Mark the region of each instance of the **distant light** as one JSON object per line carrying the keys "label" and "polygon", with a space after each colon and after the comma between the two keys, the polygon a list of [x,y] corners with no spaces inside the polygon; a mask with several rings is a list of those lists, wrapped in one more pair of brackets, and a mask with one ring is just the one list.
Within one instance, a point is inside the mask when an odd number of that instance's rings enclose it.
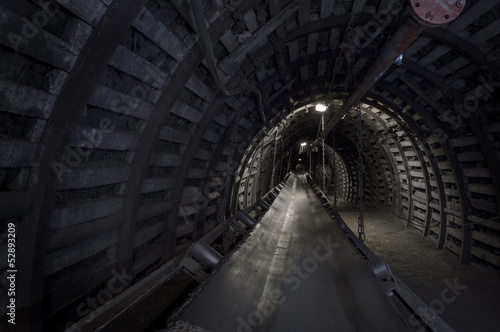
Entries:
{"label": "distant light", "polygon": [[300,161],[301,161],[301,158],[297,159]]}
{"label": "distant light", "polygon": [[303,142],[299,145],[304,146],[308,145],[307,144],[306,142]]}
{"label": "distant light", "polygon": [[403,54],[404,53],[400,54],[398,58],[395,60],[395,64],[398,66],[401,66],[403,61]]}
{"label": "distant light", "polygon": [[325,105],[321,104],[317,104],[315,108],[317,110],[315,111],[321,112],[325,112],[327,108]]}

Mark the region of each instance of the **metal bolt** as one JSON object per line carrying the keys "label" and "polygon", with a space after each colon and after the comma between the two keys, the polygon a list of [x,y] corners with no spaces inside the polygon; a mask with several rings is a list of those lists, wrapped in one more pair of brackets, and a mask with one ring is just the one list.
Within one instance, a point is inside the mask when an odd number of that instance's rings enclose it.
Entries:
{"label": "metal bolt", "polygon": [[432,19],[434,17],[434,13],[430,11],[429,10],[426,14],[426,18],[428,19]]}
{"label": "metal bolt", "polygon": [[457,8],[462,8],[464,5],[465,1],[463,0],[457,0],[456,5]]}

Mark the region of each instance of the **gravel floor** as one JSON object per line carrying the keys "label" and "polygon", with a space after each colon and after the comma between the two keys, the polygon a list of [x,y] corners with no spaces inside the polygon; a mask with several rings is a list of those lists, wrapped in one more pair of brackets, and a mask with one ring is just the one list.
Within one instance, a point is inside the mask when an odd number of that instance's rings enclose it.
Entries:
{"label": "gravel floor", "polygon": [[[396,216],[385,207],[365,210],[365,225],[366,243],[368,247],[387,262],[393,272],[398,276],[426,303],[435,307],[442,318],[458,332],[463,331],[500,331],[500,271],[496,268],[480,266],[476,264],[464,265],[458,264],[458,256],[446,249],[437,250],[435,241],[429,238],[423,238],[420,232],[413,228],[406,228],[406,222]],[[355,233],[357,232],[358,210],[355,205],[339,202],[337,209],[344,220]],[[447,290],[450,284],[454,286],[455,295],[451,289]]]}

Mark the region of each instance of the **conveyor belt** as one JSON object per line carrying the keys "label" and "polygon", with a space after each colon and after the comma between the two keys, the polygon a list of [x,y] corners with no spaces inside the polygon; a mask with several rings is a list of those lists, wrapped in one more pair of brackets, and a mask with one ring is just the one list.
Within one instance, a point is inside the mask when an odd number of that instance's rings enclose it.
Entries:
{"label": "conveyor belt", "polygon": [[313,192],[301,178],[291,175],[281,193],[246,242],[222,265],[196,298],[191,301],[178,316],[180,320],[213,332],[238,331],[385,331],[409,331],[363,259],[349,242],[341,230],[328,215]]}

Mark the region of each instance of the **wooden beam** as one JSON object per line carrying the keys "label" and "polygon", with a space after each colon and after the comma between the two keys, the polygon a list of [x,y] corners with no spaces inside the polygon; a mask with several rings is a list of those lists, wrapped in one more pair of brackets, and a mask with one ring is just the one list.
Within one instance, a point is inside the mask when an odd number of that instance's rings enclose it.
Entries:
{"label": "wooden beam", "polygon": [[[175,88],[170,84],[164,92],[157,104],[145,129],[135,156],[131,171],[132,176],[129,179],[124,197],[123,209],[125,218],[121,226],[117,246],[117,269],[129,271],[133,268],[133,240],[135,233],[135,228],[141,191],[149,162],[149,157],[154,145],[154,141],[158,138],[164,119],[169,112],[163,111],[166,109],[170,110],[177,99],[177,95],[181,89],[183,89],[197,64],[202,60],[201,44],[199,42],[196,47],[188,54],[178,69],[172,76],[171,82],[175,82]],[[167,246],[175,246],[175,243],[166,243]]]}
{"label": "wooden beam", "polygon": [[[203,136],[211,122],[219,110],[223,107],[225,100],[224,96],[218,95],[213,101],[205,112],[203,117],[197,127],[197,135],[192,135],[185,152],[184,152],[178,173],[176,175],[176,179],[172,196],[174,199],[171,203],[175,207],[170,212],[165,223],[165,227],[162,239],[162,243],[170,243],[175,244],[176,240],[176,232],[178,224],[178,207],[180,203],[190,165],[196,153]],[[193,240],[195,240],[204,234],[198,232]],[[197,216],[204,215],[204,208],[202,211],[198,211]],[[197,219],[197,227],[201,226],[200,223],[200,219]],[[166,249],[165,256],[169,256],[170,254]]]}
{"label": "wooden beam", "polygon": [[477,2],[453,22],[449,25],[448,29],[451,31],[456,33],[461,31],[468,27],[471,23],[475,22],[477,19],[490,10],[496,5],[498,4],[498,0],[483,0]]}
{"label": "wooden beam", "polygon": [[298,25],[301,26],[308,24],[310,22],[311,10],[311,5],[310,0],[299,0],[298,21]]}
{"label": "wooden beam", "polygon": [[[127,186],[124,198],[124,220],[121,226],[117,247],[117,264],[116,268],[120,270],[124,268],[129,272],[133,267],[133,242],[136,224],[140,209],[139,205],[141,188],[149,165],[149,157],[154,147],[154,142],[161,136],[164,120],[170,113],[164,110],[170,110],[178,98],[178,94],[188,82],[188,80],[201,62],[204,56],[202,50],[201,43],[197,43],[187,55],[171,78],[170,83],[164,91],[152,113],[139,144],[131,169],[131,176]],[[218,41],[229,27],[232,21],[230,17],[232,13],[226,12],[223,20],[216,20],[210,28],[209,32],[213,42]],[[165,255],[163,259],[168,259],[175,254],[175,241],[165,241],[164,246]],[[165,221],[165,233],[175,234],[176,221],[170,223]],[[257,4],[257,0],[242,2],[240,8],[250,8]],[[173,214],[177,213],[177,207],[174,206],[170,213]],[[192,139],[188,134],[187,139]]]}
{"label": "wooden beam", "polygon": [[320,11],[320,18],[323,19],[327,17],[332,16],[333,12],[333,9],[335,4],[335,0],[321,0]]}
{"label": "wooden beam", "polygon": [[86,222],[62,228],[55,231],[50,235],[48,242],[48,250],[53,251],[72,246],[95,237],[103,233],[110,231],[118,226],[123,217],[122,213],[116,213],[111,215]]}
{"label": "wooden beam", "polygon": [[82,114],[98,81],[117,47],[146,1],[121,0],[112,2],[86,42],[68,76],[62,88],[43,133],[35,161],[39,167],[32,170],[31,178],[37,180],[33,181],[29,189],[33,202],[31,211],[19,228],[19,233],[24,235],[18,239],[19,254],[18,269],[24,272],[18,275],[18,291],[16,295],[18,308],[26,308],[18,313],[19,329],[25,331],[37,331],[41,330],[43,310],[44,261],[43,256],[48,244],[45,240],[47,236],[49,222],[56,194],[57,177],[52,168],[52,163],[63,158],[65,152],[64,148],[69,144]]}
{"label": "wooden beam", "polygon": [[[279,0],[270,0],[269,3],[269,13],[271,17],[273,17],[279,14],[281,10],[281,1]],[[285,27],[282,25],[275,30],[276,35],[280,38],[285,38],[286,36],[286,32]]]}
{"label": "wooden beam", "polygon": [[219,67],[228,75],[227,80],[234,74],[241,64],[246,58],[248,53],[249,53],[257,46],[263,42],[265,38],[283,23],[298,10],[297,0],[294,0],[277,15],[272,18],[249,38],[245,41],[233,52],[221,61],[220,60]]}
{"label": "wooden beam", "polygon": [[486,68],[490,72],[500,78],[500,66],[494,62],[488,62],[485,55],[478,51],[477,47],[468,42],[464,39],[446,30],[442,29],[427,29],[422,32],[422,36],[429,37],[436,40],[461,53],[472,61],[477,65]]}

